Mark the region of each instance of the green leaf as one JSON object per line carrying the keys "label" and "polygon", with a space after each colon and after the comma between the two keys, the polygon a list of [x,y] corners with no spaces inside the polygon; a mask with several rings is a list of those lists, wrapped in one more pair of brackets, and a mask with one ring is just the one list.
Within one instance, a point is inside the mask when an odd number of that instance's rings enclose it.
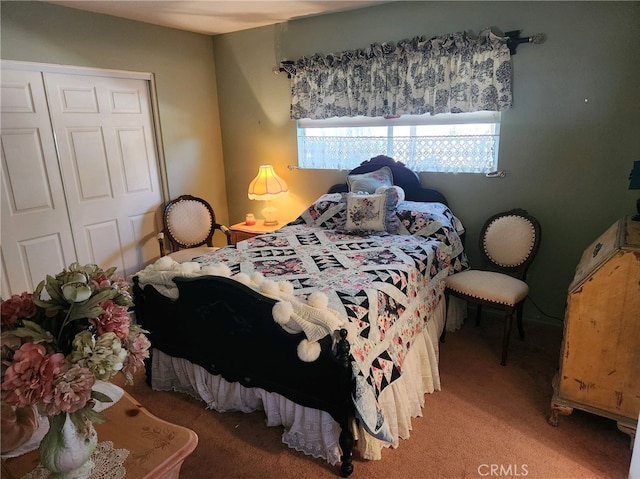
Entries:
{"label": "green leaf", "polygon": [[104,312],[104,311],[101,307],[97,306],[92,307],[82,303],[75,303],[74,307],[70,311],[67,321],[69,322],[85,318],[94,318],[98,316]]}
{"label": "green leaf", "polygon": [[[41,281],[38,285],[33,295],[34,303],[38,306],[44,309],[48,309],[61,310],[66,308],[68,304],[61,291],[60,287],[54,277],[47,275],[46,281]],[[41,300],[41,292],[45,288],[51,299],[49,300]]]}
{"label": "green leaf", "polygon": [[113,400],[107,395],[98,391],[92,390],[91,393],[91,397],[96,400],[102,402],[113,402]]}
{"label": "green leaf", "polygon": [[91,421],[92,423],[97,424],[101,424],[107,421],[107,417],[102,414],[98,412],[91,408],[89,408],[86,412],[85,414],[87,419]]}
{"label": "green leaf", "polygon": [[114,303],[129,308],[133,306],[134,306],[134,302],[127,296],[121,292],[119,291],[117,295],[113,298]]}
{"label": "green leaf", "polygon": [[55,303],[62,304],[67,304],[67,302],[63,295],[61,290],[61,286],[58,282],[55,277],[48,275],[47,276],[45,287],[51,298]]}
{"label": "green leaf", "polygon": [[125,377],[125,384],[128,385],[133,385],[134,383],[133,378],[133,374],[129,372],[123,372],[123,373]]}
{"label": "green leaf", "polygon": [[23,320],[23,327],[17,328],[11,332],[16,336],[22,338],[32,338],[34,343],[47,342],[54,342],[54,339],[51,333],[42,328],[41,326],[34,322],[27,320]]}
{"label": "green leaf", "polygon": [[104,273],[107,278],[111,278],[111,277],[115,272],[117,269],[117,267],[111,267],[104,272]]}
{"label": "green leaf", "polygon": [[40,299],[42,290],[43,290],[45,285],[45,281],[41,281],[37,286],[33,294],[33,300],[36,305],[43,308],[47,308],[47,305],[48,301],[45,301]]}
{"label": "green leaf", "polygon": [[95,318],[104,312],[104,311],[100,304],[106,300],[111,298],[115,295],[115,291],[109,288],[99,292],[82,303],[75,303],[69,313],[68,321],[71,321],[83,318]]}

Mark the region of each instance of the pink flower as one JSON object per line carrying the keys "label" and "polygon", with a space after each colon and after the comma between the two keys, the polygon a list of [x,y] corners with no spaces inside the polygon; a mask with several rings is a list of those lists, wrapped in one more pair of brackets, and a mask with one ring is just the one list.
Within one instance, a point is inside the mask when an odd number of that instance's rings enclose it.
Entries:
{"label": "pink flower", "polygon": [[71,413],[83,408],[91,398],[91,392],[95,382],[95,378],[89,369],[88,369],[75,364],[70,367],[64,369],[61,373],[54,378],[54,386],[50,393],[43,398],[43,404],[41,413],[50,416],[58,414],[62,412]]}
{"label": "pink flower", "polygon": [[122,342],[128,337],[131,320],[126,307],[118,305],[111,300],[107,300],[101,304],[104,312],[94,319],[89,320],[92,325],[96,327],[98,335],[101,335],[108,332],[113,332]]}
{"label": "pink flower", "polygon": [[94,287],[95,290],[100,290],[111,287],[111,282],[107,276],[103,274],[95,278],[91,279],[91,282]]}
{"label": "pink flower", "polygon": [[124,361],[123,372],[126,376],[132,375],[140,368],[144,367],[144,360],[149,358],[149,350],[151,344],[147,337],[142,333],[135,333],[133,332],[125,342],[126,347],[129,353]]}
{"label": "pink flower", "polygon": [[37,401],[50,394],[53,388],[54,377],[59,374],[65,363],[64,355],[60,353],[48,355],[44,345],[32,343],[24,343],[16,352],[12,362],[5,372],[4,378],[1,387],[1,398],[9,404],[21,407],[33,404]]}
{"label": "pink flower", "polygon": [[36,314],[36,306],[33,301],[33,295],[30,293],[24,292],[19,295],[13,295],[7,300],[2,302],[0,313],[1,315],[1,323],[2,329],[12,329],[17,326],[20,319],[28,319],[32,317]]}
{"label": "pink flower", "polygon": [[130,286],[126,279],[123,277],[116,277],[111,280],[112,284],[112,285],[116,286],[121,289],[128,290]]}

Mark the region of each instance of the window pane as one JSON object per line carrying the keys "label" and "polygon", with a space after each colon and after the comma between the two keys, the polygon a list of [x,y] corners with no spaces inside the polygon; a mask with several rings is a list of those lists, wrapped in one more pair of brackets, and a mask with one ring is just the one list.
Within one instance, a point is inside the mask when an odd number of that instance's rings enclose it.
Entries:
{"label": "window pane", "polygon": [[499,130],[500,114],[495,112],[479,112],[470,114],[441,115],[431,116],[407,116],[396,119],[355,118],[322,120],[300,120],[298,126],[298,165],[303,168],[342,169],[353,169],[365,160],[378,155],[386,155],[404,163],[414,171],[471,172],[484,173],[496,170],[499,141]]}

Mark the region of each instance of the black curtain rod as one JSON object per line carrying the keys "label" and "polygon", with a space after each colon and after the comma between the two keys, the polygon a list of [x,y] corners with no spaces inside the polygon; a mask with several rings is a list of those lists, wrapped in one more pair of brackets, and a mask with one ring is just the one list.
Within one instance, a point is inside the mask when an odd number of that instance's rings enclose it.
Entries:
{"label": "black curtain rod", "polygon": [[541,33],[537,34],[527,37],[520,37],[521,30],[514,30],[504,33],[508,38],[507,42],[507,46],[508,46],[512,55],[516,55],[516,50],[518,45],[524,43],[530,43],[539,44],[545,42],[545,35]]}
{"label": "black curtain rod", "polygon": [[[508,38],[507,42],[511,55],[515,55],[518,45],[525,43],[530,43],[539,44],[544,42],[546,38],[544,34],[541,33],[526,37],[521,37],[520,34],[522,30],[513,30],[505,33],[504,35]],[[273,68],[273,72],[277,74],[281,72],[287,72],[286,68],[281,66]],[[292,65],[294,62],[290,60],[285,60],[280,62],[280,65]]]}

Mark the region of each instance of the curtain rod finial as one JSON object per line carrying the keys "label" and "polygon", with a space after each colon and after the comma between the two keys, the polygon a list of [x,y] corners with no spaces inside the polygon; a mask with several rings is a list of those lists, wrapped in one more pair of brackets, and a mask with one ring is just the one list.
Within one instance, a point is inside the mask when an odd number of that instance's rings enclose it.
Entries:
{"label": "curtain rod finial", "polygon": [[546,41],[546,35],[543,33],[539,33],[533,35],[529,37],[529,41],[532,43],[536,44],[540,44]]}

